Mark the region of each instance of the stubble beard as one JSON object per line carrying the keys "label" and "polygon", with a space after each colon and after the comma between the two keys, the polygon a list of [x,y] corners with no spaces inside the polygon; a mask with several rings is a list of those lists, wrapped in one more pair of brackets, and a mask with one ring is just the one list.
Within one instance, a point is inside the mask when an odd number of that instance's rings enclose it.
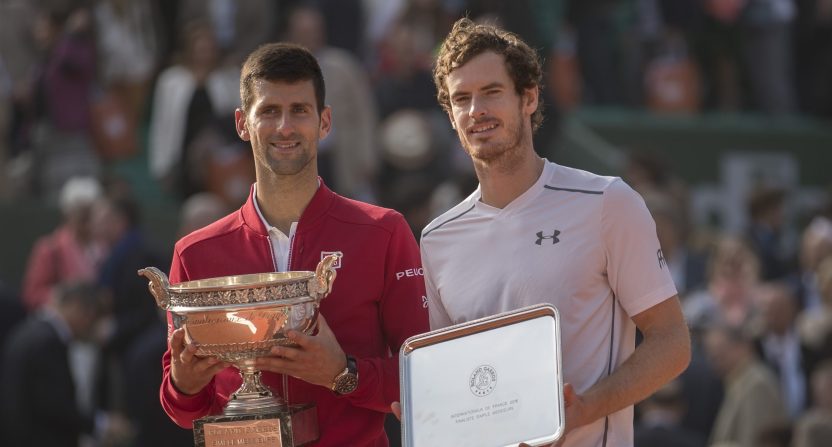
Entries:
{"label": "stubble beard", "polygon": [[466,135],[464,130],[459,130],[458,133],[464,149],[472,159],[475,165],[480,165],[490,170],[496,170],[500,172],[510,173],[521,164],[524,156],[523,146],[530,141],[530,136],[523,131],[522,120],[517,120],[511,128],[505,127],[507,134],[504,142],[487,142],[476,149],[465,137]]}
{"label": "stubble beard", "polygon": [[283,176],[294,176],[309,170],[311,166],[315,166],[316,160],[306,142],[301,142],[301,150],[295,157],[289,158],[281,158],[271,153],[272,149],[270,146],[260,153],[258,166],[265,169],[261,169],[269,174],[268,175],[280,177]]}

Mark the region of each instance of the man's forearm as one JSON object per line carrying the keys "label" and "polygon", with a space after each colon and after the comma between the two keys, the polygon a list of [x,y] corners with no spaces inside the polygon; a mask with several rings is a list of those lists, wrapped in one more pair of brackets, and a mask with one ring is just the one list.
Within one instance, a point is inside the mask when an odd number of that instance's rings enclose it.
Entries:
{"label": "man's forearm", "polygon": [[681,373],[687,366],[690,360],[690,340],[688,330],[680,313],[673,306],[678,306],[678,299],[672,298],[670,303],[662,303],[656,306],[664,306],[670,309],[657,309],[659,313],[642,318],[642,314],[634,318],[644,335],[644,339],[631,356],[609,376],[603,379],[582,394],[583,410],[579,416],[579,420],[570,422],[571,428],[587,424],[641,401]]}

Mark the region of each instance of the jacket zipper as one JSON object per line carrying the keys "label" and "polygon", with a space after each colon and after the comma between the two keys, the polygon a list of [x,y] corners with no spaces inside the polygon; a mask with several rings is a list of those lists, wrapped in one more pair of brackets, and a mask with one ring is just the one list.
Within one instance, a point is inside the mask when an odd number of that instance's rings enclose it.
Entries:
{"label": "jacket zipper", "polygon": [[296,238],[295,235],[296,237],[297,229],[295,232],[290,235],[290,243],[289,250],[287,256],[287,271],[292,271],[292,264],[294,248],[294,242]]}

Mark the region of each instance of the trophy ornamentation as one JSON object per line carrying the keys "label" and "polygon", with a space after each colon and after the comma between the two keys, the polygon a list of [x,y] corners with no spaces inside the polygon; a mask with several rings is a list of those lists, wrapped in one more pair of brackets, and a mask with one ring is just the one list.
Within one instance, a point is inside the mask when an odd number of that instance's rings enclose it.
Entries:
{"label": "trophy ornamentation", "polygon": [[278,394],[274,393],[261,382],[261,373],[255,366],[255,358],[267,355],[274,346],[293,344],[285,335],[290,329],[309,334],[316,328],[320,302],[331,292],[336,273],[334,266],[341,256],[338,252],[327,256],[317,265],[315,272],[297,271],[251,274],[203,279],[171,285],[166,275],[157,268],[149,267],[137,272],[149,279],[149,289],[159,307],[170,312],[175,329],[184,328],[186,341],[197,345],[196,356],[212,356],[236,366],[242,378],[242,385],[232,395],[222,414],[194,420],[194,434],[197,446],[234,445],[226,442],[240,442],[279,447],[295,447],[314,442],[318,438],[317,415],[314,404],[291,406]]}

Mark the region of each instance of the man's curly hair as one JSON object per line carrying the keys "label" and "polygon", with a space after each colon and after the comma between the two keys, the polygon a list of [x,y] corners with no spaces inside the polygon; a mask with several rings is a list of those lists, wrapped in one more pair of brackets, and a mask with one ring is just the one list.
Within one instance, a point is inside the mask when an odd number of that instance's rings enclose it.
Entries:
{"label": "man's curly hair", "polygon": [[[501,29],[492,25],[478,24],[467,18],[462,18],[455,23],[451,31],[441,45],[433,71],[433,76],[437,91],[437,100],[444,110],[449,113],[451,109],[450,98],[446,82],[447,78],[452,71],[460,67],[475,57],[485,52],[492,51],[504,57],[507,71],[514,83],[515,90],[519,96],[528,88],[542,88],[542,69],[540,60],[536,52],[532,49],[515,34]],[[543,121],[542,106],[542,97],[539,95],[537,108],[531,117],[532,130],[537,130]]]}

